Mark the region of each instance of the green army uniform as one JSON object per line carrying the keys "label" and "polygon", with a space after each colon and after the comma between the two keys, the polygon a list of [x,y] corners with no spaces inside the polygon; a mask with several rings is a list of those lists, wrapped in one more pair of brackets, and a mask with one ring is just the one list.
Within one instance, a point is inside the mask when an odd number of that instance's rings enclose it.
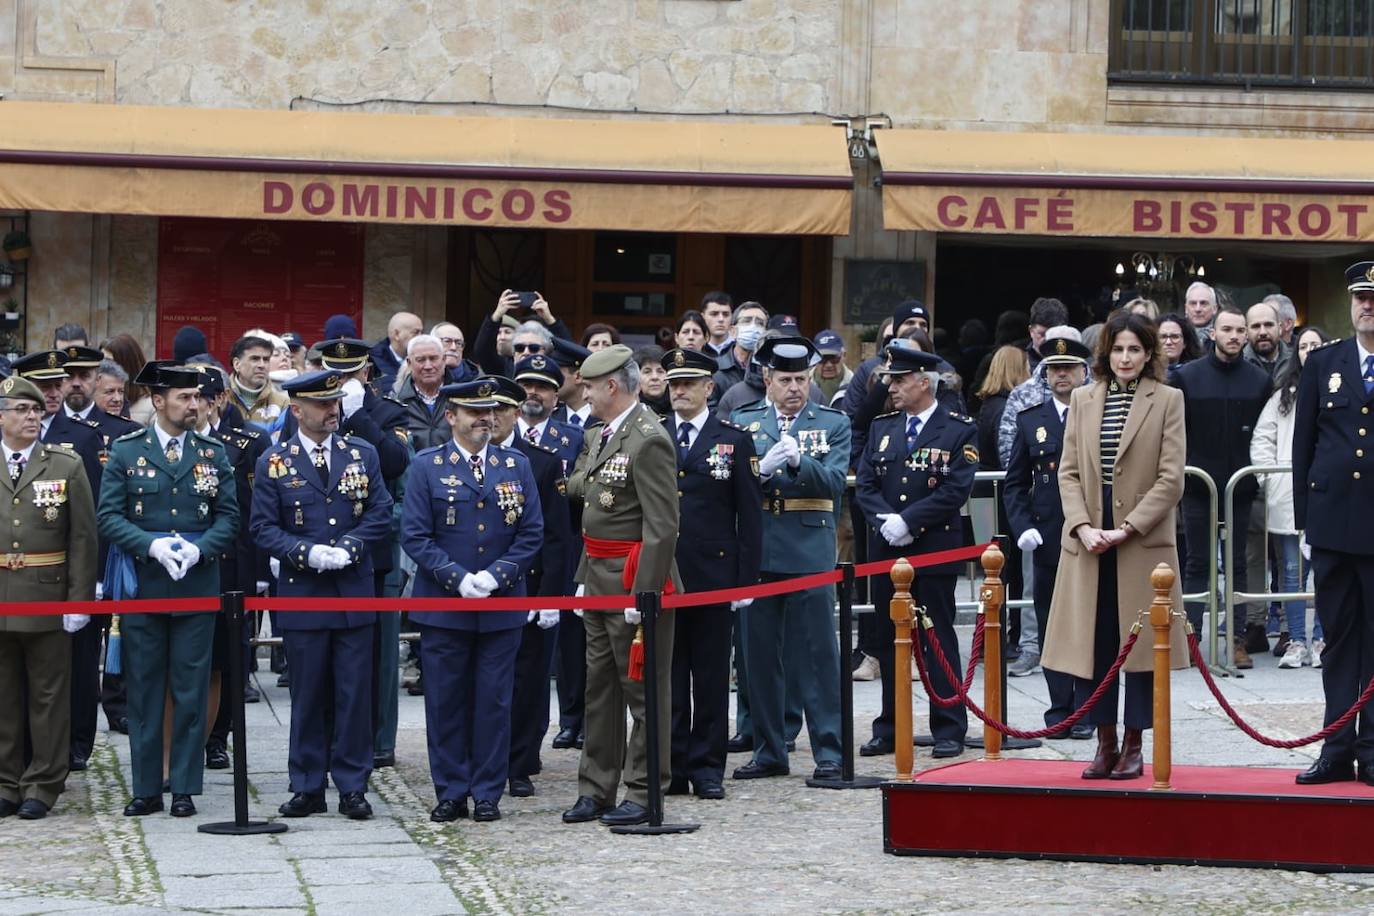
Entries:
{"label": "green army uniform", "polygon": [[[233,472],[221,441],[194,431],[186,432],[179,462],[171,466],[152,427],[125,435],[113,443],[102,481],[98,515],[100,533],[133,560],[139,599],[213,597],[220,593],[220,559],[234,549],[240,522]],[[164,697],[170,687],[174,715],[169,779],[172,793],[192,795],[201,793],[214,613],[125,614],[122,616],[134,797],[145,798],[161,795]],[[154,539],[176,534],[195,543],[202,557],[178,582],[148,552]]]}

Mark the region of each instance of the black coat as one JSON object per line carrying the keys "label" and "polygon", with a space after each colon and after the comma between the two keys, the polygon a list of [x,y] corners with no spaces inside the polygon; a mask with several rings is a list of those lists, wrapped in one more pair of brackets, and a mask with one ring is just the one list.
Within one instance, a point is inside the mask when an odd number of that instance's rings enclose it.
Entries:
{"label": "black coat", "polygon": [[[676,548],[677,565],[687,592],[696,592],[752,585],[758,581],[762,547],[762,494],[752,436],[741,428],[710,413],[685,459],[678,454],[678,490],[680,498],[680,530]],[[674,414],[664,422],[677,448],[678,422]]]}
{"label": "black coat", "polygon": [[1034,553],[1035,563],[1052,565],[1058,562],[1064,517],[1058,482],[1058,469],[1061,459],[1064,431],[1053,398],[1021,412],[1016,417],[1017,425],[1003,491],[1003,502],[1014,539],[1018,539],[1026,530],[1034,528],[1040,533],[1043,543]]}
{"label": "black coat", "polygon": [[[1180,367],[1170,380],[1184,395],[1187,444],[1187,464],[1201,468],[1214,479],[1220,499],[1229,478],[1235,471],[1250,464],[1250,446],[1256,422],[1271,393],[1272,382],[1265,371],[1242,359],[1227,363],[1219,359],[1214,352]],[[1236,485],[1237,500],[1253,498],[1258,488],[1257,478],[1251,475]],[[1190,477],[1186,492],[1196,496],[1204,493],[1203,484]]]}
{"label": "black coat", "polygon": [[543,544],[527,575],[527,595],[558,596],[566,594],[566,587],[576,566],[576,557],[573,550],[569,517],[569,501],[566,495],[562,463],[556,451],[545,446],[533,444],[516,435],[512,446],[528,458],[537,487],[543,519]]}

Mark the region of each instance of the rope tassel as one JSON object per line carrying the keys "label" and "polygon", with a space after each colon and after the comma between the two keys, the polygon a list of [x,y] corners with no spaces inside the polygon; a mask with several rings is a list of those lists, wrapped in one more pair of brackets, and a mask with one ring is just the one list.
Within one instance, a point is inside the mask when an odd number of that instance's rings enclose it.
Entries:
{"label": "rope tassel", "polygon": [[637,627],[630,649],[627,675],[631,680],[642,681],[644,677],[644,633],[642,624]]}
{"label": "rope tassel", "polygon": [[107,651],[104,669],[105,674],[115,676],[122,675],[122,640],[120,628],[120,617],[116,615],[112,617],[107,642]]}

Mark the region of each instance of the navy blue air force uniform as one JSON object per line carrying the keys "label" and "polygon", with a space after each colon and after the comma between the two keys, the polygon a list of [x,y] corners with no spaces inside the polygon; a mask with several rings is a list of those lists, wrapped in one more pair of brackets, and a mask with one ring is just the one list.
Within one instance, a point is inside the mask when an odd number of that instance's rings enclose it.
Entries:
{"label": "navy blue air force uniform", "polygon": [[[466,574],[489,573],[498,584],[492,598],[525,595],[525,576],[540,553],[544,526],[538,490],[528,459],[516,450],[487,444],[481,481],[453,439],[417,453],[407,478],[402,527],[402,547],[417,565],[413,597],[455,597]],[[504,612],[415,612],[410,618],[420,626],[429,758],[438,801],[498,801],[508,775],[514,664],[527,611]],[[462,406],[494,406],[494,383],[484,380],[444,386],[445,397]],[[485,398],[476,398],[483,385],[490,389]]]}
{"label": "navy blue air force uniform", "polygon": [[[333,435],[324,443],[328,470],[318,468],[313,459],[314,444],[298,435],[270,447],[257,462],[251,529],[259,547],[282,562],[277,592],[280,597],[367,598],[376,597],[371,546],[387,534],[393,502],[383,483],[377,451],[364,440]],[[372,652],[376,615],[374,611],[316,612],[281,612],[276,615],[275,626],[282,631],[290,669],[291,715],[289,769],[291,791],[312,796],[324,795],[327,772],[341,795],[365,791],[372,766]],[[346,550],[349,562],[341,569],[317,569],[309,562],[313,545]],[[339,374],[327,371],[304,376],[287,383],[295,397],[308,396],[322,379],[338,382]]]}
{"label": "navy blue air force uniform", "polygon": [[[970,495],[978,462],[975,421],[933,403],[928,416],[917,428],[915,440],[908,441],[909,414],[900,411],[879,416],[873,421],[857,474],[856,498],[868,522],[869,559],[892,559],[959,548],[968,544],[960,512]],[[915,603],[926,608],[934,624],[934,633],[955,671],[962,671],[954,626],[956,582],[962,563],[948,563],[916,570],[914,589]],[[873,721],[873,737],[879,744],[894,739],[894,662],[891,650],[879,654],[882,677],[883,699],[880,715]],[[967,730],[967,715],[962,705],[948,710],[931,703],[928,710],[934,740],[962,743]],[[883,644],[891,646],[896,633],[886,612],[894,591],[888,574],[870,579],[873,603],[879,610],[875,618]],[[928,371],[919,352],[891,346],[885,373]],[[877,515],[900,514],[914,541],[895,547],[878,533],[884,522]],[[934,688],[944,697],[955,692],[926,642],[925,661]]]}

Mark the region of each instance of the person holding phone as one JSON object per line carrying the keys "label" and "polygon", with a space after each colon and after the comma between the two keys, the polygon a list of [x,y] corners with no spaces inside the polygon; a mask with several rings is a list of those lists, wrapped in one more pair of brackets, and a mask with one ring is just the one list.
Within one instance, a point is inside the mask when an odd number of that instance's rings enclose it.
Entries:
{"label": "person holding phone", "polygon": [[470,356],[486,374],[512,377],[515,361],[530,352],[505,355],[500,353],[497,346],[498,332],[506,320],[536,323],[546,329],[550,336],[571,341],[575,339],[566,324],[554,316],[546,299],[537,291],[520,291],[504,289],[493,312],[484,318],[473,342]]}

